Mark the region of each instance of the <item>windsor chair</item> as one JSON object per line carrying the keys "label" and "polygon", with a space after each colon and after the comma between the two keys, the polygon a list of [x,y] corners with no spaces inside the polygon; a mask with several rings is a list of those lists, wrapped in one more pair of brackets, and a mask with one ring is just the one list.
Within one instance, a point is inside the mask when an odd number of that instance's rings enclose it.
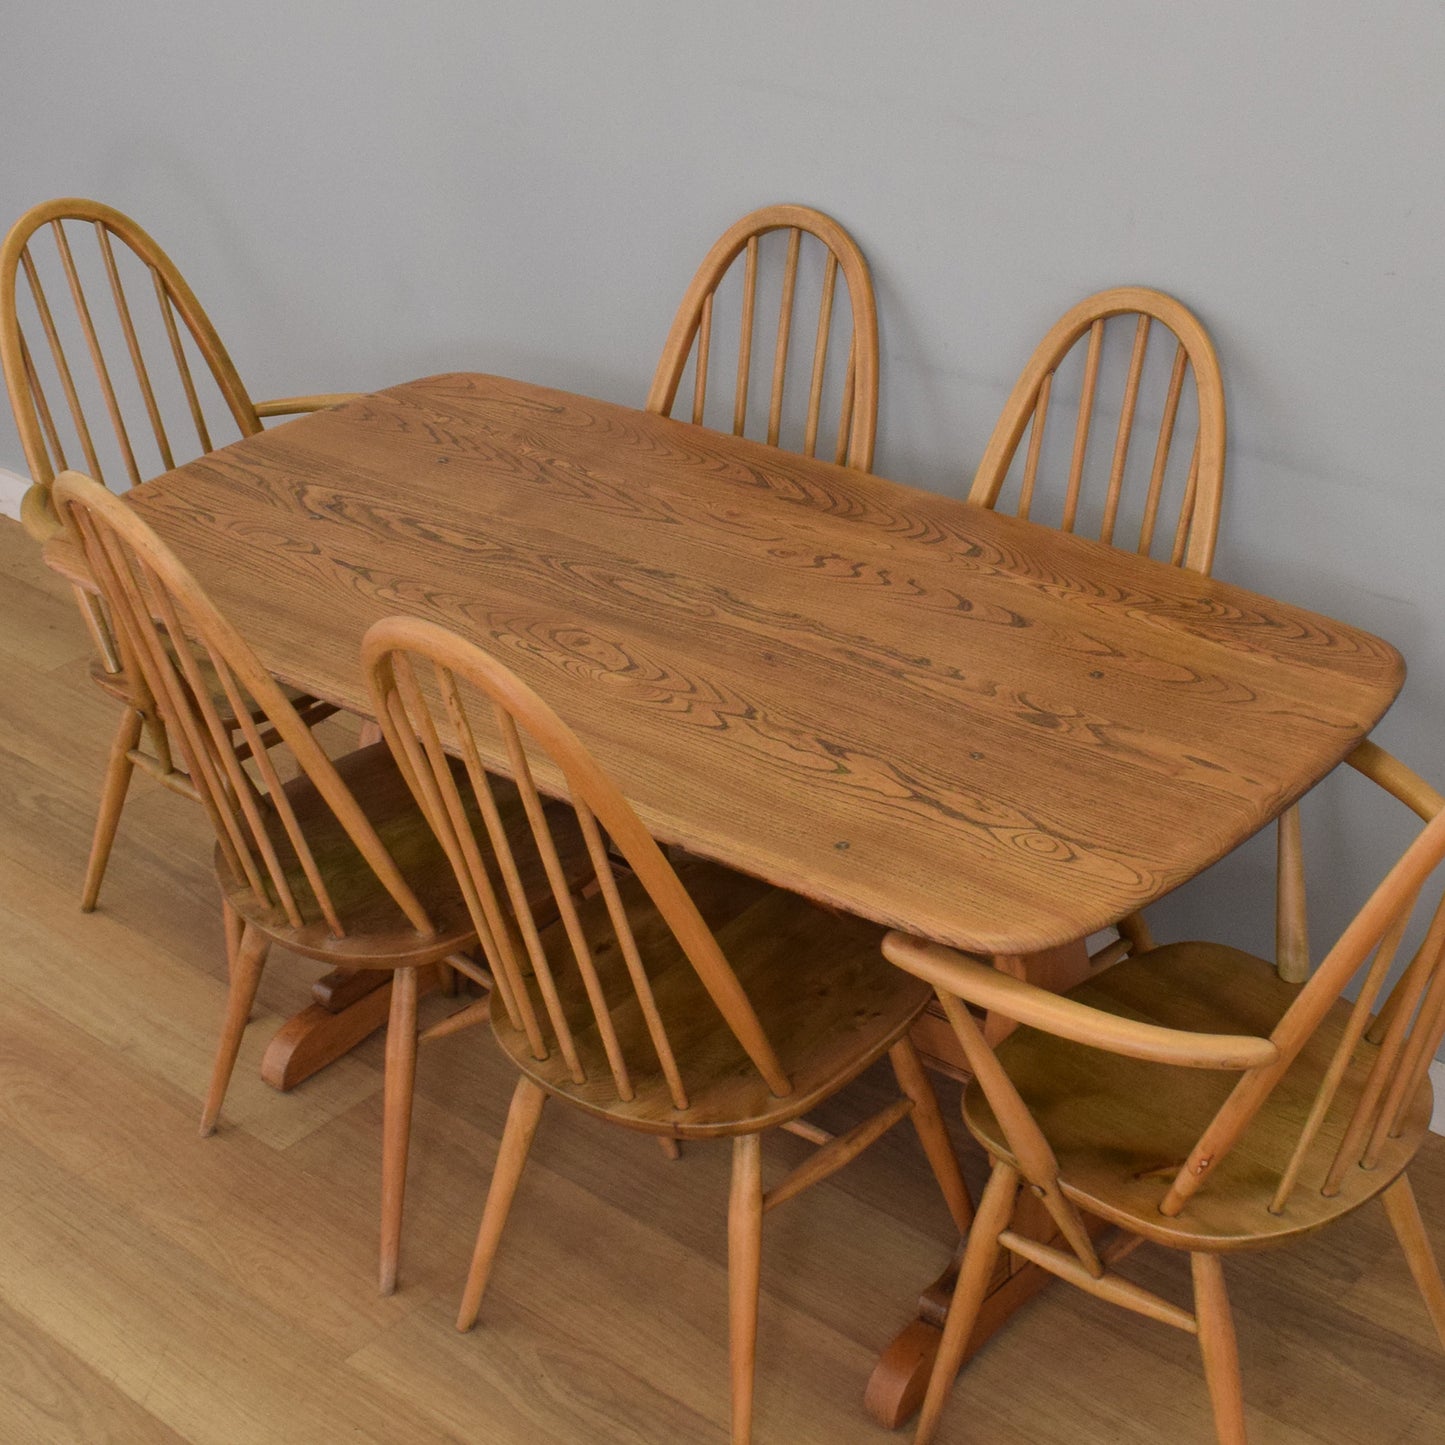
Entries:
{"label": "windsor chair", "polygon": [[[144,688],[175,738],[216,834],[215,863],[226,921],[230,985],[221,1036],[202,1114],[201,1134],[214,1131],[271,945],[335,966],[389,972],[392,976],[385,1063],[380,1277],[383,1294],[396,1287],[418,1032],[419,972],[443,961],[487,986],[490,979],[461,953],[476,942],[465,902],[442,852],[382,741],[332,760],[240,634],[212,605],[188,571],[129,506],[93,480],[68,471],[55,479],[55,501],[107,605],[128,673]],[[526,852],[527,825],[516,790],[501,782],[495,790],[505,829],[513,833],[521,894],[544,909],[548,880],[537,857]],[[544,812],[558,845],[555,861],[570,877],[579,867],[582,839],[564,808]],[[215,696],[217,686],[244,741],[235,748]],[[452,1032],[465,1021],[455,1014],[421,1036]]]}
{"label": "windsor chair", "polygon": [[[690,856],[671,864],[616,787],[557,714],[521,680],[482,650],[431,622],[394,617],[372,626],[362,650],[377,713],[401,769],[449,856],[495,979],[494,1034],[520,1070],[458,1317],[459,1330],[473,1326],[544,1103],[552,1097],[610,1123],[672,1139],[732,1138],[733,1164],[728,1218],[732,1439],[750,1440],[763,1213],[828,1176],[910,1114],[956,1224],[966,1229],[973,1212],[932,1091],[907,1032],[929,995],[926,986],[886,967],[877,951],[882,929]],[[501,741],[552,886],[558,922],[544,928],[521,886],[491,779],[481,766],[478,736]],[[836,1138],[803,1119],[808,1110],[843,1087],[887,1052],[902,1092],[898,1101]],[[585,901],[576,904],[568,889],[534,779],[570,800],[595,873]],[[815,1153],[766,1193],[762,1184],[760,1135],[778,1126],[819,1145]],[[475,814],[485,821],[485,844],[476,838]],[[466,768],[458,772],[444,748],[460,754]]]}
{"label": "windsor chair", "polygon": [[[738,257],[744,257],[731,424],[733,435],[747,435],[760,279],[770,233],[786,233],[778,302],[778,324],[773,346],[765,434],[768,445],[778,445],[783,431],[793,320],[799,301],[800,265],[805,250],[821,253],[822,272],[816,277],[818,306],[812,357],[806,373],[807,401],[801,416],[801,453],[814,457],[823,421],[836,413],[835,461],[865,471],[871,468],[877,422],[879,357],[876,305],[867,264],[857,244],[835,220],[812,208],[783,203],[754,211],[731,226],[710,249],[685,293],[674,318],[646,401],[646,410],[671,416],[690,360],[694,374],[690,421],[704,424],[713,362],[720,338],[713,333],[720,289]],[[837,276],[842,271],[849,312],[846,353],[835,340]],[[843,379],[833,403],[825,380],[842,363]]]}
{"label": "windsor chair", "polygon": [[[262,431],[262,418],[316,410],[348,399],[343,395],[305,396],[253,403],[213,325],[173,262],[148,234],[127,216],[98,202],[69,197],[34,206],[15,223],[0,247],[0,362],[33,483],[22,504],[22,521],[42,542],[59,529],[52,498],[53,481],[74,456],[101,483],[110,475],[133,485],[228,440]],[[125,673],[105,610],[84,578],[74,580],[75,596],[96,649],[91,678],[124,709],[110,752],[82,894],[82,908],[89,912],[96,902],[133,772],[137,765],[173,790],[194,798],[195,786],[174,761],[168,739],[140,684]],[[308,724],[320,721],[337,709],[291,689],[289,694]],[[233,736],[240,728],[222,705],[219,714]],[[70,356],[78,352],[86,361],[73,366]]]}
{"label": "windsor chair", "polygon": [[[1001,1249],[1107,1300],[1198,1337],[1220,1445],[1243,1445],[1246,1433],[1238,1354],[1221,1261],[1226,1252],[1284,1245],[1381,1198],[1436,1330],[1445,1346],[1445,1290],[1405,1172],[1430,1124],[1432,1104],[1428,1070],[1445,1028],[1445,904],[1426,888],[1445,854],[1445,798],[1368,740],[1346,761],[1427,822],[1305,984],[1287,983],[1266,961],[1223,945],[1190,942],[1144,951],[1060,997],[997,972],[945,947],[893,932],[883,950],[897,966],[934,987],[975,1074],[964,1098],[965,1122],[996,1162],[972,1229],[914,1443],[931,1441]],[[1123,1277],[1112,1267],[1145,1241],[1190,1255],[1195,1310],[1183,1310]],[[1009,1228],[1021,1187],[1042,1200],[1061,1238],[1055,1246]],[[968,1006],[998,1012],[1022,1025],[995,1048],[986,1039]],[[1412,919],[1419,917],[1423,937],[1392,987],[1385,986]],[[1118,1227],[1113,1242],[1096,1249],[1086,1217]],[[1353,1003],[1341,993],[1356,978],[1360,989]]]}
{"label": "windsor chair", "polygon": [[[1168,562],[1209,574],[1220,520],[1226,428],[1222,379],[1213,343],[1196,317],[1173,297],[1145,287],[1120,287],[1096,293],[1069,310],[1044,336],[1010,394],[973,479],[968,500],[996,510],[1008,494],[1019,517],[1036,520],[1047,502],[1057,503],[1057,525],[1066,532],[1084,531],[1091,520],[1099,540],[1149,556],[1166,543]],[[1105,372],[1106,338],[1131,318],[1134,322],[1106,475],[1100,475],[1100,454],[1089,445],[1102,402],[1101,378]],[[1055,385],[1082,342],[1084,348],[1073,427],[1065,455],[1046,446],[1049,420],[1064,409]],[[1092,965],[1100,968],[1153,946],[1143,915],[1135,912],[1119,922],[1117,935],[1093,956]],[[1279,956],[1282,975],[1298,982],[1308,972],[1307,947],[1296,912],[1290,910]],[[1158,424],[1147,472],[1141,473],[1131,446],[1142,418],[1141,399],[1158,403]],[[1279,838],[1281,864],[1296,876],[1302,866],[1296,810],[1281,816]],[[1146,385],[1150,342],[1157,327],[1176,344],[1153,389]],[[1193,442],[1180,449],[1181,419],[1195,423]],[[1029,436],[1021,469],[1014,466],[1026,430]],[[1062,488],[1048,486],[1048,476],[1066,475]],[[1178,512],[1171,532],[1167,514],[1176,507]]]}

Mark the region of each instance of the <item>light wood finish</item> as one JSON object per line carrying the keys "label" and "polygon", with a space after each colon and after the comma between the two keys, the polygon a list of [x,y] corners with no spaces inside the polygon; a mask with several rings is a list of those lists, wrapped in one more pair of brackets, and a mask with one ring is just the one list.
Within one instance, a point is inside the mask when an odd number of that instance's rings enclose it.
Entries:
{"label": "light wood finish", "polygon": [[[375,709],[398,764],[451,862],[495,982],[499,1004],[489,1013],[495,1037],[522,1075],[469,1273],[457,1325],[468,1330],[475,1320],[545,1095],[606,1121],[666,1137],[734,1139],[728,1233],[733,1442],[751,1440],[762,1214],[833,1174],[911,1114],[958,1227],[971,1218],[966,1190],[929,1084],[905,1036],[929,996],[927,987],[887,967],[878,951],[882,929],[697,860],[668,861],[620,792],[553,709],[495,658],[434,624],[404,617],[382,620],[367,633],[362,649]],[[798,1119],[854,1080],[885,1053],[892,1053],[902,1096],[843,1134],[829,1138],[772,1190],[762,1189],[759,1138],[766,1129]],[[531,850],[551,880],[556,923],[538,920],[522,886],[517,842],[506,833],[479,755],[475,728],[483,720],[503,737],[512,779],[532,828]],[[533,776],[544,759],[559,771],[595,871],[591,887],[566,878]],[[443,733],[464,765],[458,770],[443,745]]]}
{"label": "light wood finish", "polygon": [[[1366,633],[1195,574],[959,502],[673,420],[516,382],[464,375],[417,381],[244,441],[137,489],[131,503],[177,550],[227,614],[248,618],[248,637],[269,669],[350,710],[371,709],[356,661],[364,627],[397,609],[429,617],[489,646],[559,707],[656,837],[814,899],[981,954],[1016,956],[1075,942],[1175,887],[1252,834],[1330,770],[1383,713],[1402,681],[1398,654]],[[483,764],[507,770],[500,736],[478,729]],[[268,546],[251,541],[264,518]]]}
{"label": "light wood finish", "polygon": [[[33,483],[21,510],[26,527],[41,541],[59,528],[50,492],[56,473],[73,464],[104,481],[103,455],[116,480],[133,484],[211,447],[218,405],[237,436],[261,431],[260,415],[280,415],[345,402],[346,395],[292,399],[256,410],[199,301],[164,251],[131,218],[97,202],[69,197],[32,207],[14,224],[0,248],[0,362]],[[103,608],[82,576],[75,596],[96,643],[95,681],[124,708],[108,760],[82,896],[85,912],[96,902],[133,772],[138,765],[184,795],[195,795],[190,780],[172,765],[168,741],[141,684],[124,674]],[[298,695],[295,699],[318,720],[331,712]],[[205,397],[197,385],[195,361],[212,389]],[[151,734],[152,749],[141,748],[143,729]],[[141,339],[149,332],[151,357]]]}
{"label": "light wood finish", "polygon": [[[1217,357],[1207,332],[1188,309],[1166,294],[1143,287],[1119,287],[1090,296],[1062,316],[1038,346],[1011,393],[975,474],[969,499],[987,507],[997,507],[1025,430],[1030,436],[1017,499],[1019,516],[1032,516],[1040,489],[1039,470],[1047,421],[1059,408],[1053,397],[1055,374],[1080,341],[1088,339],[1059,524],[1067,532],[1078,530],[1088,474],[1087,465],[1107,322],[1126,317],[1134,322],[1132,346],[1098,519],[1100,540],[1151,555],[1157,545],[1168,560],[1206,575],[1210,570],[1219,526],[1226,434],[1224,396]],[[1172,336],[1175,346],[1137,531],[1130,543],[1119,535],[1119,522],[1138,410],[1141,380],[1152,330],[1156,323]],[[1172,458],[1187,457],[1175,522],[1161,518]],[[1191,389],[1196,398],[1197,432],[1192,446],[1177,434],[1181,400]]]}
{"label": "light wood finish", "polygon": [[[243,926],[230,971],[228,1004],[202,1120],[203,1135],[214,1131],[270,945],[339,965],[393,972],[382,1174],[381,1288],[385,1294],[395,1288],[415,1064],[417,970],[476,942],[468,913],[439,848],[382,743],[331,761],[288,698],[182,565],[129,506],[93,480],[66,471],[55,480],[56,504],[106,602],[127,669],[153,696],[197,786],[215,834],[215,867],[228,914]],[[213,675],[244,736],[254,774],[243,765],[213,701]],[[579,844],[565,817],[558,824],[564,877]],[[516,825],[516,791],[503,788],[501,803]],[[530,874],[518,883],[525,897],[538,889]]]}
{"label": "light wood finish", "polygon": [[[103,203],[72,197],[41,203],[19,217],[0,246],[0,360],[33,484],[25,515],[26,526],[43,538],[59,530],[49,490],[57,474],[72,466],[100,481],[135,484],[227,441],[261,432],[261,418],[296,414],[342,404],[356,394],[303,396],[253,403],[217,331],[179,270],[153,238],[129,217]],[[77,362],[65,342],[78,330],[88,371]],[[221,414],[233,435],[211,431]]]}
{"label": "light wood finish", "polygon": [[[765,436],[769,445],[780,445],[804,236],[821,255],[822,269],[800,444],[794,448],[810,458],[817,454],[822,417],[836,415],[836,443],[827,450],[834,460],[864,471],[871,469],[877,422],[879,353],[876,304],[866,260],[854,240],[835,220],[812,208],[782,203],[756,210],[733,224],[712,247],[691,282],[676,313],[646,402],[647,410],[669,416],[677,408],[679,388],[692,361],[693,387],[687,414],[695,425],[705,421],[709,396],[717,403],[719,386],[711,380],[715,310],[719,288],[740,257],[744,270],[731,431],[744,436],[748,421],[750,381],[767,349],[754,343],[764,236],[786,232],[777,328],[770,354],[771,368]],[[850,315],[846,348],[833,341],[838,277],[841,272]],[[836,406],[825,402],[831,351],[833,372],[842,371]]]}
{"label": "light wood finish", "polygon": [[[162,1445],[352,1439],[414,1445],[586,1442],[590,1445],[724,1445],[728,1438],[726,1234],[719,1205],[728,1192],[730,1146],[690,1145],[682,1165],[666,1165],[650,1142],[553,1107],[533,1151],[502,1261],[488,1290],[486,1339],[454,1333],[457,1292],[518,1072],[475,1030],[425,1045],[418,1072],[403,1290],[380,1298],[372,1274],[384,1056],[379,1035],[292,1095],[276,1098],[254,1073],[270,1024],[308,1002],[319,962],[267,968],[229,1097],[224,1148],[194,1137],[227,986],[204,811],[139,777],[113,867],[114,908],[83,918],[72,905],[91,821],[90,764],[103,760],[115,719],[86,677],[88,642],[65,585],[40,565],[21,526],[0,518],[0,815],[0,985],[0,1212],[7,1236],[0,1263],[0,1440]],[[912,1305],[910,1286],[942,1265],[950,1217],[905,1125],[771,1219],[763,1264],[756,1437],[789,1445],[877,1445],[890,1437],[860,1412],[858,1393],[892,1321]],[[1231,1256],[1228,1286],[1245,1357],[1248,1422],[1259,1445],[1438,1445],[1445,1400],[1437,1343],[1383,1209],[1367,1209],[1289,1253]],[[1058,1286],[1041,1292],[962,1377],[938,1439],[999,1445],[1198,1445],[1214,1436],[1198,1349],[1190,1338]],[[896,1096],[891,1068],[882,1063],[809,1118],[840,1135]],[[1445,1249],[1445,1139],[1428,1137],[1410,1170],[1435,1252]],[[1125,1267],[1130,1278],[1187,1305],[1179,1257],[1144,1248]],[[988,1175],[944,1080],[939,1097],[972,1184]],[[810,1147],[780,1132],[764,1143],[765,1182],[787,1171]],[[455,1007],[434,994],[419,1004],[428,1024]],[[329,749],[351,726],[338,718],[319,729]]]}
{"label": "light wood finish", "polygon": [[[1445,913],[1436,872],[1445,856],[1445,817],[1434,790],[1374,744],[1363,744],[1347,762],[1429,820],[1305,984],[1289,984],[1270,963],[1219,944],[1169,944],[1124,961],[1061,998],[938,945],[889,933],[884,952],[904,970],[934,986],[975,1076],[963,1099],[967,1126],[1003,1169],[1015,1170],[1044,1204],[1073,1252],[1054,1257],[1011,1230],[973,1231],[962,1271],[973,1283],[1001,1245],[1102,1297],[1186,1329],[1192,1327],[1173,1305],[1114,1275],[1087,1235],[1089,1216],[1192,1257],[1198,1332],[1220,1445],[1244,1445],[1245,1417],[1235,1337],[1220,1264],[1221,1254],[1277,1246],[1336,1223],[1381,1195],[1444,1347],[1445,1293],[1405,1175],[1428,1129],[1432,1103],[1426,1067],[1445,1033]],[[929,1441],[961,1354],[946,1332],[916,1441]],[[1383,986],[1412,916],[1426,919],[1419,942],[1387,997]],[[969,1008],[1004,1012],[1022,1026],[994,1047]]]}

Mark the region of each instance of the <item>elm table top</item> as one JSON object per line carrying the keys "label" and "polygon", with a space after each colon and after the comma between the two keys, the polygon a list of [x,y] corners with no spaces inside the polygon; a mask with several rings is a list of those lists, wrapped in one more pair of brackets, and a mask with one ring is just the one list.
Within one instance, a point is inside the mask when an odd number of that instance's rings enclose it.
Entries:
{"label": "elm table top", "polygon": [[358,645],[371,622],[398,611],[436,619],[497,653],[565,716],[661,839],[885,923],[985,954],[1019,954],[1078,939],[1171,890],[1257,831],[1332,769],[1385,712],[1404,679],[1400,655],[1370,634],[1239,588],[939,495],[632,409],[506,379],[462,374],[416,380],[239,441],[134,489],[132,500],[278,676],[355,712],[370,713]]}

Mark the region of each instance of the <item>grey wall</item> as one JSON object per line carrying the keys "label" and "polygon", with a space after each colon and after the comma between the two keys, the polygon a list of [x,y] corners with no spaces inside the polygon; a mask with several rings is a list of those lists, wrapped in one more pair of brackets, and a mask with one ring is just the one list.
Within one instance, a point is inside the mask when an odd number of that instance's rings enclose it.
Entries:
{"label": "grey wall", "polygon": [[[1275,0],[922,3],[918,0],[691,4],[670,0],[553,3],[129,0],[123,4],[7,0],[0,221],[51,194],[88,193],[134,214],[168,247],[207,305],[255,395],[377,386],[448,367],[486,368],[640,404],[677,296],[709,241],[735,216],[768,200],[797,199],[830,211],[852,230],[873,263],[883,322],[883,405],[878,470],[943,491],[964,487],[1015,372],[1052,318],[1084,293],[1126,280],[1162,286],[1195,308],[1214,335],[1225,367],[1232,435],[1219,575],[1358,623],[1391,638],[1409,658],[1411,681],[1378,736],[1437,782],[1445,782],[1445,580],[1442,576],[1442,238],[1445,234],[1445,12],[1440,4]],[[1342,785],[1307,809],[1326,886],[1317,891],[1319,937],[1328,935],[1408,833],[1361,788]],[[1205,929],[1262,947],[1268,936],[1268,851],[1254,846],[1163,907],[1163,929]],[[0,462],[24,470],[7,416]]]}

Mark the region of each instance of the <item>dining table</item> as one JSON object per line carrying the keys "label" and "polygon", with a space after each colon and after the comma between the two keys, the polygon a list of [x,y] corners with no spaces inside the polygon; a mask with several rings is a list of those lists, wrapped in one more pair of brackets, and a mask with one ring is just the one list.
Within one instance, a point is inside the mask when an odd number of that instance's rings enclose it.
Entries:
{"label": "dining table", "polygon": [[[127,496],[279,679],[365,719],[372,707],[360,664],[360,637],[375,620],[400,613],[440,622],[500,657],[569,722],[659,840],[859,916],[977,954],[1048,987],[1069,988],[1090,970],[1084,941],[1171,892],[1280,816],[1367,735],[1399,692],[1405,669],[1393,646],[1359,629],[1203,575],[929,491],[634,408],[507,378],[466,373],[415,379],[240,440],[136,487]],[[385,1022],[386,998],[366,978],[323,979],[316,1002],[268,1050],[268,1077],[285,1087]],[[877,1367],[866,1398],[878,1419],[897,1425],[919,1400],[947,1303],[942,1280]],[[980,1339],[1049,1278],[1020,1260],[997,1277]],[[924,1053],[946,1069],[960,1062],[938,1017],[925,1015],[918,1036]],[[505,749],[480,726],[485,763],[507,772]]]}

